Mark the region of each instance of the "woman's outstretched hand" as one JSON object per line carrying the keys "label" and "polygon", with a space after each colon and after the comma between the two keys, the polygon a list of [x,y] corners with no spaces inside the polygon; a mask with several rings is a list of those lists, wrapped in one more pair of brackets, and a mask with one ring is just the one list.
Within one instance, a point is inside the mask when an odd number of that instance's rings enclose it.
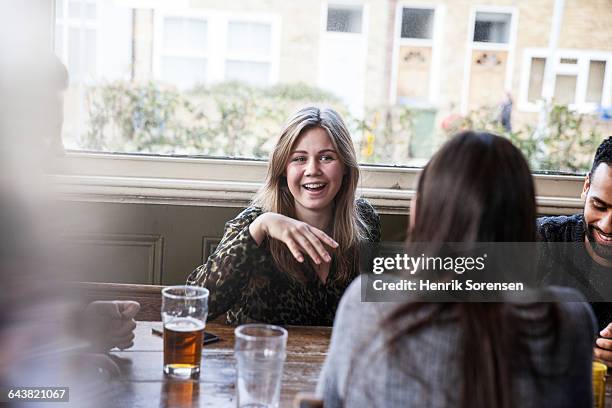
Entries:
{"label": "woman's outstretched hand", "polygon": [[285,243],[297,261],[304,262],[304,254],[309,255],[318,266],[323,262],[331,262],[331,256],[325,248],[325,245],[333,248],[337,248],[339,244],[318,228],[313,227],[308,224],[283,215],[271,212],[267,212],[256,218],[254,222],[250,224],[249,231],[257,244],[260,246],[266,236],[281,241]]}

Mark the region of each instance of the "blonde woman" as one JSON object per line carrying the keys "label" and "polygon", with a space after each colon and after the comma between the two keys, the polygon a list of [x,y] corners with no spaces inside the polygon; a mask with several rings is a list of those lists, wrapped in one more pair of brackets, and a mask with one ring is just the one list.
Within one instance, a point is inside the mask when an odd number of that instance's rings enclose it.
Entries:
{"label": "blonde woman", "polygon": [[317,325],[331,325],[339,300],[348,284],[358,275],[358,257],[360,245],[367,241],[376,242],[380,240],[380,226],[379,219],[373,208],[365,200],[354,198],[360,174],[354,147],[345,123],[337,112],[329,108],[307,107],[295,113],[287,122],[270,158],[266,180],[250,206],[226,224],[225,233],[218,247],[205,264],[196,269],[188,278],[188,283],[204,286],[210,290],[209,307],[209,318],[213,319],[226,311],[228,324],[236,324],[253,321],[281,324]]}

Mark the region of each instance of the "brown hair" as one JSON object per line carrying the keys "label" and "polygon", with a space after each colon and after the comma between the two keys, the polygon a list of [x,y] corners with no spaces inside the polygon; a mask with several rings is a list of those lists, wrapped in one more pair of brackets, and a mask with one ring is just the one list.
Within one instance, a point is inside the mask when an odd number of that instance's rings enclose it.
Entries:
{"label": "brown hair", "polygon": [[[533,183],[529,167],[519,150],[506,139],[495,135],[468,131],[456,135],[437,152],[423,170],[418,184],[415,221],[409,232],[409,243],[428,243],[434,252],[443,242],[534,242],[536,238],[535,220],[536,208]],[[525,368],[535,372],[525,334],[534,323],[504,303],[428,303],[410,302],[398,306],[381,324],[383,332],[390,333],[386,345],[391,349],[400,346],[399,340],[432,326],[448,323],[448,315],[459,324],[460,373],[462,380],[458,406],[476,408],[495,407],[508,408],[516,406],[513,384],[516,370]],[[552,303],[546,305],[541,321],[536,322],[544,337],[553,333],[552,347],[556,347],[560,321],[557,306]],[[412,314],[420,317],[406,324],[404,317]]]}
{"label": "brown hair", "polygon": [[[266,178],[264,184],[253,200],[253,205],[261,207],[263,211],[277,213],[295,218],[294,199],[287,185],[287,181],[284,175],[291,152],[298,138],[307,130],[318,127],[326,131],[346,170],[340,189],[334,199],[334,215],[331,227],[331,236],[339,245],[334,255],[337,268],[337,280],[348,280],[353,270],[358,267],[357,260],[357,244],[366,237],[367,226],[355,206],[355,194],[359,178],[359,169],[355,151],[349,131],[339,114],[331,108],[321,108],[314,106],[308,106],[299,110],[291,116],[285,124],[270,158]],[[269,240],[268,245],[274,261],[278,268],[301,282],[305,279],[303,267],[297,262],[284,244],[275,240]]]}

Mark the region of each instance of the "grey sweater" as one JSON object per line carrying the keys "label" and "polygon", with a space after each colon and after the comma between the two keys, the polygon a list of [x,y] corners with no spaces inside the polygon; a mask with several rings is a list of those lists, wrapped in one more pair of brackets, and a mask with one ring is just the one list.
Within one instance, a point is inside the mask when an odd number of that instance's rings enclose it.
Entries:
{"label": "grey sweater", "polygon": [[[400,346],[391,351],[383,345],[385,336],[379,329],[380,322],[399,304],[361,302],[361,279],[357,278],[347,290],[340,303],[335,320],[329,352],[317,386],[317,394],[322,397],[326,408],[343,407],[454,407],[458,405],[461,381],[470,380],[460,377],[458,362],[462,356],[459,347],[460,332],[455,321],[440,325],[431,325],[401,340]],[[544,376],[539,389],[531,372],[526,370],[513,380],[519,407],[541,407],[545,402],[546,408],[563,407],[592,407],[591,371],[592,367],[592,349],[595,332],[595,323],[591,309],[578,292],[567,289],[549,289],[565,299],[575,299],[575,302],[559,303],[562,324],[558,353],[553,357],[547,357],[542,348],[547,343],[539,340],[528,343],[532,353],[532,359],[538,372],[558,374],[551,376]],[[406,324],[424,314],[432,310],[426,306],[411,316],[406,316]],[[537,307],[528,311],[537,314],[544,310]]]}

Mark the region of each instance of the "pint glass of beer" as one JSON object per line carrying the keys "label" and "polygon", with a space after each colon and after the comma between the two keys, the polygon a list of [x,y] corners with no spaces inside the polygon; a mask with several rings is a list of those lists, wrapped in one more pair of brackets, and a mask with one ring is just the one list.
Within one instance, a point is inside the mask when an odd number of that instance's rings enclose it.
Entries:
{"label": "pint glass of beer", "polygon": [[172,286],[162,289],[162,312],[164,347],[164,373],[171,376],[185,378],[198,376],[200,371],[203,337],[208,309],[208,303],[209,291],[204,288],[192,286]]}

